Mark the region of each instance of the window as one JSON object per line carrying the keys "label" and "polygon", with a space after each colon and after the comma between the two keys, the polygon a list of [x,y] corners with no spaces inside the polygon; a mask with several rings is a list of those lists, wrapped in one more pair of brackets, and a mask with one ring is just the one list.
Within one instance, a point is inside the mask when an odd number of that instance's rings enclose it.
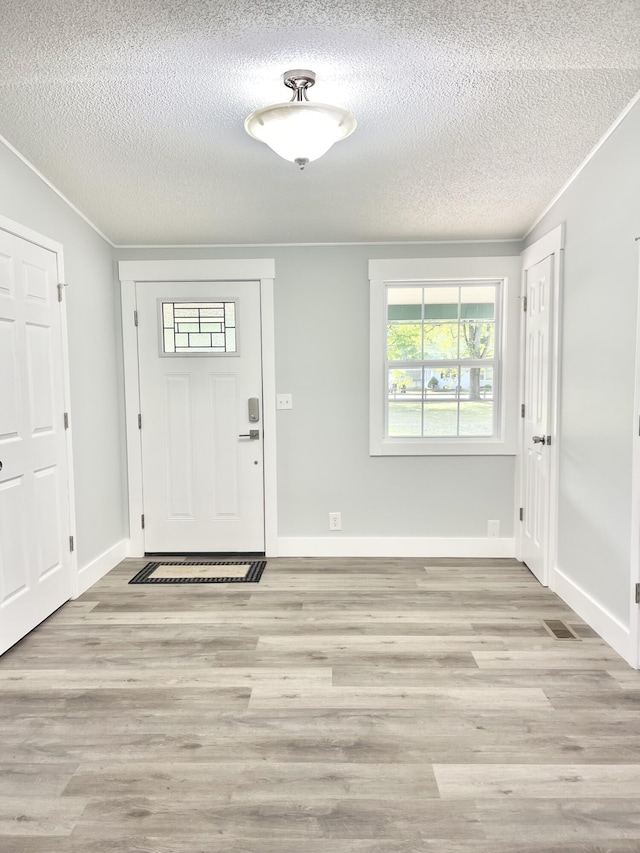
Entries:
{"label": "window", "polygon": [[[506,341],[517,347],[517,334],[508,335],[505,320],[510,315],[517,326],[517,285],[520,261],[516,258],[469,258],[402,261],[371,261],[370,270],[383,276],[371,278],[371,455],[474,454],[514,453],[517,382],[517,352],[507,352]],[[485,274],[489,268],[504,274],[490,277]],[[477,275],[453,275],[458,270],[468,273],[475,269]],[[508,303],[510,277],[512,296],[512,304]],[[428,275],[449,270],[452,275]],[[404,270],[414,273],[403,277]],[[428,273],[417,278],[416,272]]]}
{"label": "window", "polygon": [[440,282],[386,285],[387,312],[386,371],[387,380],[386,435],[393,438],[410,437],[493,437],[496,433],[496,409],[494,405],[494,386],[499,374],[499,342],[496,338],[496,311],[500,303],[500,283],[468,282],[463,283]]}
{"label": "window", "polygon": [[200,302],[174,302],[159,300],[160,316],[162,331],[162,355],[171,355],[207,354],[214,355],[237,355],[236,327],[237,323],[237,300]]}

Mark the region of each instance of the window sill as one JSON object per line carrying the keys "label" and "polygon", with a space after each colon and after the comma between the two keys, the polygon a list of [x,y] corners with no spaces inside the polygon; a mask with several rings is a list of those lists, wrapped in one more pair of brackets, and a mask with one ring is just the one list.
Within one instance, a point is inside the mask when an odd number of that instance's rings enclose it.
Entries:
{"label": "window sill", "polygon": [[410,439],[386,439],[377,442],[372,440],[370,447],[370,456],[512,456],[516,456],[516,447],[509,442],[495,439],[480,440],[476,439],[462,439],[450,440],[444,439],[414,440]]}

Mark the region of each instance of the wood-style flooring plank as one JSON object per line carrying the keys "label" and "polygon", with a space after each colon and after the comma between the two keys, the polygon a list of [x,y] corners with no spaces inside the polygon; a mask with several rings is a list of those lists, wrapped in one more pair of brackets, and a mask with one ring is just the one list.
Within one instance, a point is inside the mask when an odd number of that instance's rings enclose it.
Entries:
{"label": "wood-style flooring plank", "polygon": [[605,844],[617,839],[634,839],[640,851],[640,800],[621,797],[602,800],[589,798],[581,799],[492,799],[476,800],[475,805],[487,838],[503,842],[517,842],[524,838],[536,839],[540,844],[576,841]]}
{"label": "wood-style flooring plank", "polygon": [[470,804],[423,798],[407,800],[371,799],[307,799],[303,796],[275,801],[240,803],[221,803],[206,797],[192,797],[181,799],[148,797],[96,798],[90,801],[73,831],[79,837],[101,834],[117,839],[134,834],[165,835],[180,828],[182,836],[209,834],[233,838],[240,829],[245,837],[253,838],[258,845],[263,837],[296,839],[302,847],[308,839],[408,839],[423,835],[432,839],[485,839],[475,807]]}
{"label": "wood-style flooring plank", "polygon": [[21,796],[0,796],[0,845],[2,835],[27,836],[45,836],[51,839],[70,834],[86,808],[88,802],[86,798]]}
{"label": "wood-style flooring plank", "polygon": [[475,765],[435,764],[433,768],[441,797],[448,799],[475,799],[498,798],[521,799],[579,799],[640,798],[640,764],[616,765],[587,765],[555,764],[535,765],[509,764]]}
{"label": "wood-style flooring plank", "polygon": [[[279,684],[286,688],[295,687],[332,686],[332,671],[330,667],[297,668],[294,672],[285,668],[250,667],[238,668],[167,667],[142,670],[131,664],[127,667],[96,670],[79,668],[70,673],[65,669],[37,670],[14,670],[0,671],[0,691],[47,691],[54,681],[56,691],[111,689],[127,689],[156,688],[160,682],[164,689],[207,689],[214,698],[221,688],[236,687],[250,687],[260,684],[271,686]],[[235,698],[237,694],[232,691],[231,696]]]}
{"label": "wood-style flooring plank", "polygon": [[244,803],[295,800],[303,789],[305,801],[334,799],[379,800],[386,798],[401,800],[413,797],[438,798],[438,792],[431,764],[388,764],[333,762],[272,762],[246,760],[234,761],[176,763],[172,762],[166,764],[138,762],[132,763],[84,764],[67,786],[65,794],[76,796],[99,796],[107,789],[112,796],[143,796],[149,791],[149,778],[156,779],[158,795],[180,798],[198,796],[230,802]]}
{"label": "wood-style flooring plank", "polygon": [[375,687],[367,688],[334,687],[328,690],[316,689],[301,690],[273,687],[267,688],[257,685],[252,691],[249,705],[251,709],[293,708],[299,709],[320,707],[354,709],[432,709],[442,711],[472,712],[476,710],[525,710],[535,708],[552,709],[551,704],[541,689],[535,688],[456,689]]}
{"label": "wood-style flooring plank", "polygon": [[[257,853],[301,853],[300,838],[255,839],[237,836],[191,835],[182,836],[174,833],[165,837],[141,835],[98,840],[72,836],[56,838],[54,849],[49,839],[33,837],[2,837],[3,853]],[[415,837],[411,840],[377,839],[341,839],[333,838],[304,840],[304,853],[639,853],[637,840],[575,841],[550,842],[533,841],[503,842],[476,840],[432,840]]]}
{"label": "wood-style flooring plank", "polygon": [[45,799],[61,795],[78,768],[78,763],[61,763],[54,766],[49,765],[44,773],[41,763],[11,763],[2,761],[0,765],[0,797],[36,797]]}

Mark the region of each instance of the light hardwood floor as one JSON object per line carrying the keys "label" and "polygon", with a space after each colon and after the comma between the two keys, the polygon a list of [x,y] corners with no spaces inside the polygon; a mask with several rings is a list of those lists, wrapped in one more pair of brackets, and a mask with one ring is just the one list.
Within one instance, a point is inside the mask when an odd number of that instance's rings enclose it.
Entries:
{"label": "light hardwood floor", "polygon": [[[324,559],[271,559],[260,584],[128,586],[127,582],[147,560],[127,560],[78,600],[68,604],[0,659],[0,852],[7,853],[457,853],[640,853],[640,678],[564,604],[514,561]],[[556,640],[545,630],[542,619],[564,619],[581,639]]]}

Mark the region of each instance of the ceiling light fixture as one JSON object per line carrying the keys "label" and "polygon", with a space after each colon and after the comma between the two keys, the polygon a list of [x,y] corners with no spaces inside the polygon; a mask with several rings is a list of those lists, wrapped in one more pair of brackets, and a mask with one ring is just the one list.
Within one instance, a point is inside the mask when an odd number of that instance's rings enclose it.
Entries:
{"label": "ceiling light fixture", "polygon": [[333,144],[349,136],[356,128],[356,119],[347,111],[332,105],[309,103],[306,90],[315,84],[316,76],[314,72],[302,69],[287,71],[283,76],[285,85],[293,90],[293,96],[290,102],[271,105],[254,111],[244,122],[245,130],[254,138],[265,143],[281,157],[295,163],[302,169],[310,162],[325,154]]}

